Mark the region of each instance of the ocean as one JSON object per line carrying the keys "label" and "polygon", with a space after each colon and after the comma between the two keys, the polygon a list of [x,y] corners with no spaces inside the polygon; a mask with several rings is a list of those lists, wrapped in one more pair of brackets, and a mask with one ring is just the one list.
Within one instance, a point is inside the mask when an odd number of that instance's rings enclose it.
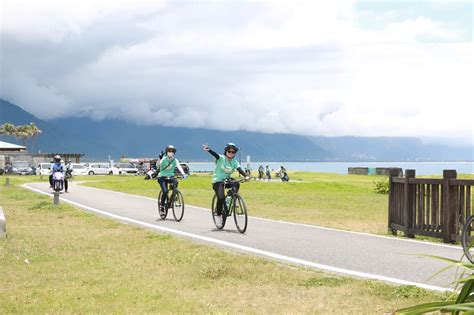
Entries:
{"label": "ocean", "polygon": [[[474,162],[470,161],[471,162],[254,162],[250,163],[252,170],[256,172],[259,165],[269,165],[272,170],[277,170],[280,166],[284,166],[288,171],[303,171],[322,172],[343,174],[347,174],[349,167],[368,167],[372,168],[381,167],[398,167],[403,169],[404,172],[407,169],[415,169],[417,175],[442,175],[443,170],[456,170],[458,174],[474,174]],[[206,171],[214,171],[215,164],[211,162],[204,163],[191,162],[189,164],[191,171],[199,172]],[[242,161],[242,168],[244,168],[246,163]]]}

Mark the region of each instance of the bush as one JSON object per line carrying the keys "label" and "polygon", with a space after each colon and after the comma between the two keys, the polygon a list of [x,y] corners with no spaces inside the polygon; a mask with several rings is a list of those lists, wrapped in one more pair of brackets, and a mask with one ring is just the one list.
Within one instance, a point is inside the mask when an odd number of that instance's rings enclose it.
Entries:
{"label": "bush", "polygon": [[381,178],[381,179],[374,181],[374,191],[377,193],[384,194],[388,194],[389,192],[389,182],[388,178]]}

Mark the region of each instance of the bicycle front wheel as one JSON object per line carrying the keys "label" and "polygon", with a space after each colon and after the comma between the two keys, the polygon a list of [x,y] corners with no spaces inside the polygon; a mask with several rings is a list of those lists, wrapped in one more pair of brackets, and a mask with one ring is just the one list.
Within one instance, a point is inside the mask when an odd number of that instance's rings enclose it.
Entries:
{"label": "bicycle front wheel", "polygon": [[172,208],[173,216],[177,222],[181,221],[183,217],[184,213],[184,208],[185,208],[183,196],[179,190],[178,189],[175,193],[172,204]]}
{"label": "bicycle front wheel", "polygon": [[158,207],[158,213],[160,217],[160,218],[164,220],[166,218],[168,211],[167,207],[163,207],[163,211],[160,211],[161,206],[162,191],[160,191],[158,197],[157,203]]}
{"label": "bicycle front wheel", "polygon": [[212,200],[211,211],[213,220],[216,227],[216,228],[220,230],[224,227],[226,222],[226,218],[225,211],[222,211],[221,214],[218,214],[217,211],[217,197],[215,194]]}
{"label": "bicycle front wheel", "polygon": [[232,207],[234,216],[234,220],[237,228],[240,233],[245,233],[247,226],[248,221],[246,205],[243,199],[240,195],[237,195],[234,199],[234,201]]}
{"label": "bicycle front wheel", "polygon": [[463,249],[467,259],[472,263],[474,263],[474,239],[471,235],[471,233],[474,229],[474,216],[470,216],[464,226],[461,237],[461,241]]}

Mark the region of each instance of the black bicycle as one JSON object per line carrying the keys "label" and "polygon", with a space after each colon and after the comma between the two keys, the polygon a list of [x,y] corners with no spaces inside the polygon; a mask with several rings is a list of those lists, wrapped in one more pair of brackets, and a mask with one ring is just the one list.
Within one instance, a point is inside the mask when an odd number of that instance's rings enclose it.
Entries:
{"label": "black bicycle", "polygon": [[182,179],[184,177],[173,176],[175,177],[165,177],[167,180],[172,179],[172,181],[168,183],[168,196],[167,201],[169,202],[162,207],[164,211],[160,211],[161,203],[161,198],[164,191],[160,190],[157,201],[158,205],[158,212],[161,219],[166,219],[168,211],[171,207],[173,216],[177,222],[181,221],[184,215],[185,204],[184,203],[184,199],[181,193],[178,188],[178,179]]}
{"label": "black bicycle", "polygon": [[474,215],[471,215],[467,220],[463,228],[462,234],[461,237],[461,242],[465,256],[472,263],[474,263],[474,237],[471,236],[471,231],[473,231],[474,229]]}
{"label": "black bicycle", "polygon": [[225,200],[223,208],[220,215],[217,212],[217,197],[215,194],[212,201],[212,216],[215,226],[220,230],[224,228],[227,218],[233,214],[235,223],[237,228],[240,233],[245,233],[247,226],[248,221],[247,214],[247,210],[246,205],[243,199],[239,194],[237,190],[236,184],[245,182],[245,179],[239,180],[234,180],[228,179],[224,181],[224,185],[230,186],[227,191]]}

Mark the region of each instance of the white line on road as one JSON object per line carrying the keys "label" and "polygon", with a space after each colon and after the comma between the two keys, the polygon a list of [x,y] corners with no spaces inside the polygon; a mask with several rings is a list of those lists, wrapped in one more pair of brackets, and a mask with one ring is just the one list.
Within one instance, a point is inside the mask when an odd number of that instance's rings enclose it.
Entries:
{"label": "white line on road", "polygon": [[[84,209],[123,221],[131,223],[149,228],[163,231],[216,244],[272,258],[296,264],[334,272],[371,279],[394,283],[401,285],[411,285],[430,290],[439,291],[453,291],[452,289],[446,288],[394,278],[345,269],[316,263],[275,253],[262,250],[242,245],[195,234],[169,228],[129,218],[117,215],[98,209],[91,207],[60,197],[61,200]],[[28,186],[27,184],[21,185],[28,189],[48,196],[53,197],[51,194]]]}

